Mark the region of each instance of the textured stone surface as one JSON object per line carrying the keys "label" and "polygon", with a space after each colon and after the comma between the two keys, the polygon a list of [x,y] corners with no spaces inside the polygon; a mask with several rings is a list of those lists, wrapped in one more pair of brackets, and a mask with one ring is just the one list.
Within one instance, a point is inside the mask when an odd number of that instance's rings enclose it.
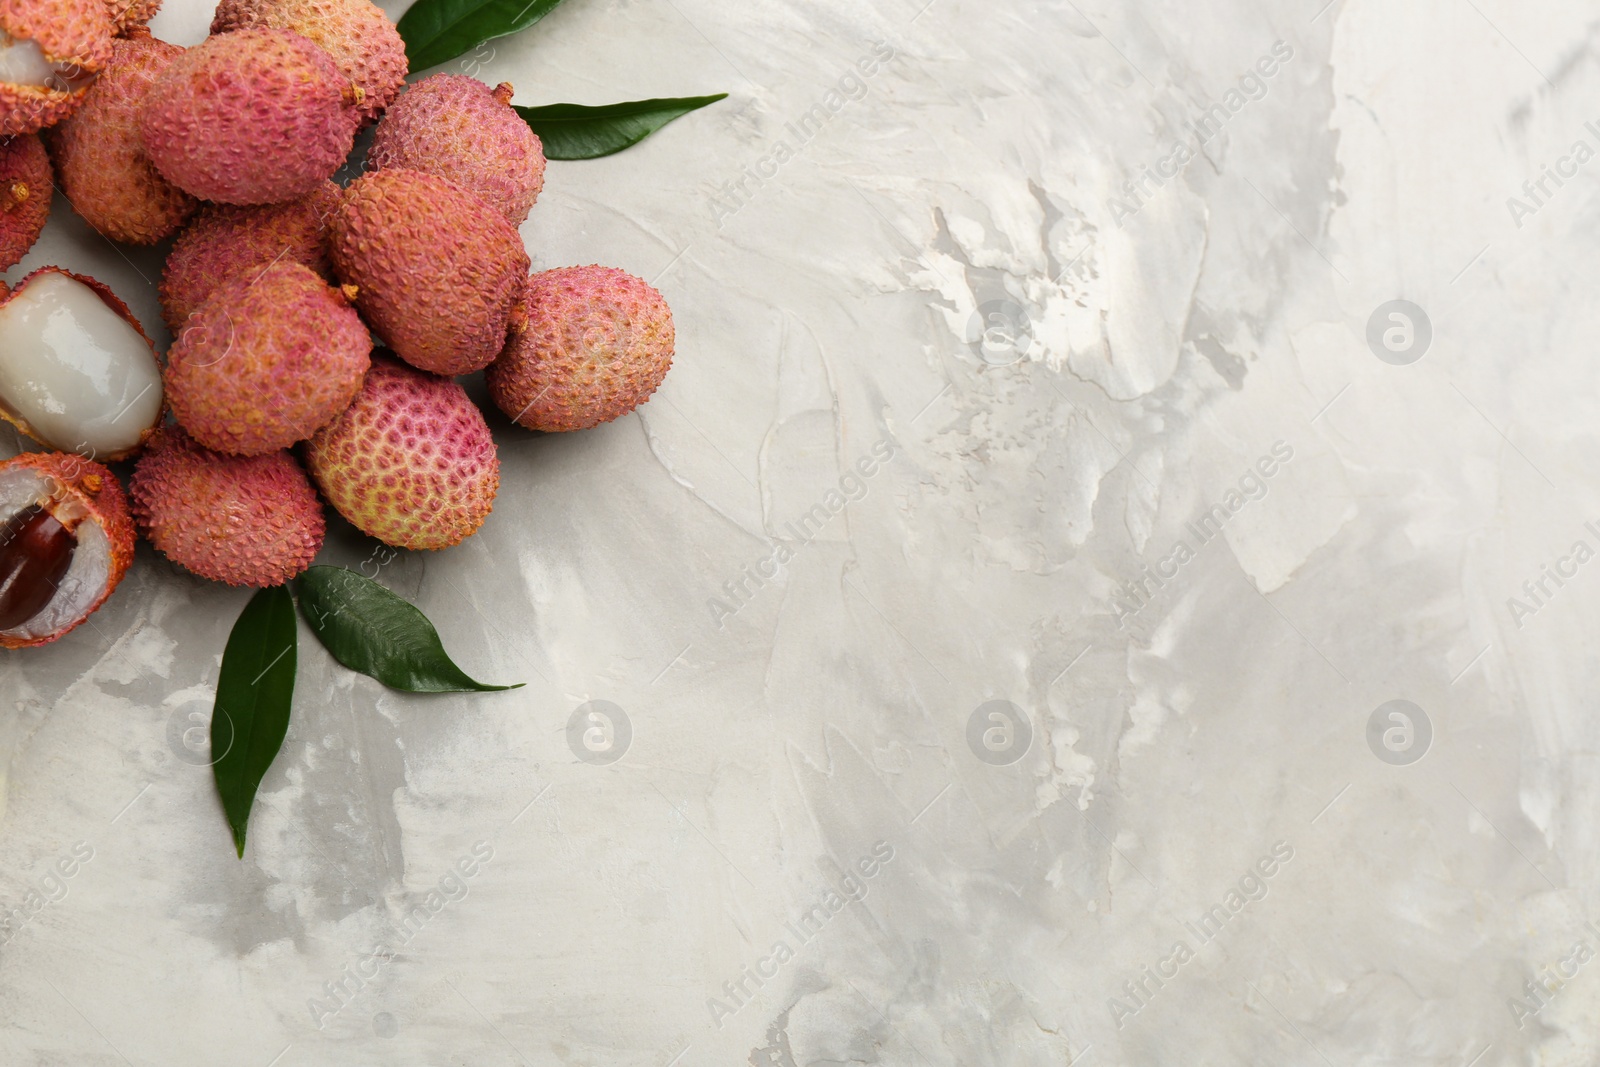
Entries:
{"label": "textured stone surface", "polygon": [[[1089,3],[603,1],[565,4],[525,34],[493,42],[459,68],[532,100],[600,101],[730,90],[734,96],[610,160],[554,165],[523,234],[540,268],[599,261],[645,278],[673,305],[679,353],[660,391],[635,414],[588,432],[535,436],[492,417],[505,485],[484,530],[452,551],[390,556],[336,522],[322,560],[359,568],[422,606],[470,674],[527,688],[479,697],[404,697],[352,675],[303,642],[297,718],[258,799],[244,861],[236,859],[203,759],[217,660],[245,595],[176,574],[146,548],[109,604],[67,641],[0,660],[0,690],[18,746],[0,840],[0,906],[18,909],[64,855],[77,873],[0,946],[1,1062],[204,1065],[591,1064],[623,1067],[876,1064],[934,1067],[1593,1063],[1600,1032],[1600,940],[1600,824],[1596,820],[1600,614],[1600,551],[1600,412],[1594,384],[1595,159],[1574,167],[1600,88],[1589,4],[1377,0]],[[90,233],[52,226],[27,262],[81,262],[156,322],[154,291]],[[1373,313],[1398,298],[1426,311],[1432,341],[1414,363],[1418,322]],[[206,27],[209,4],[169,0],[159,25]],[[1207,142],[1187,126],[1219,103]],[[866,899],[844,904],[852,867]]]}

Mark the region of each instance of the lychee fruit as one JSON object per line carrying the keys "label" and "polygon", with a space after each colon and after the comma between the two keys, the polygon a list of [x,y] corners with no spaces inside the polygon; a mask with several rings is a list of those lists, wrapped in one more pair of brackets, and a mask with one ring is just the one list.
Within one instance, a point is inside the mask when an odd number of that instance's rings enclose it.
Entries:
{"label": "lychee fruit", "polygon": [[326,499],[354,526],[391,546],[413,549],[440,549],[454,546],[478,530],[490,512],[499,486],[499,463],[495,446],[484,418],[459,384],[379,356],[351,408],[312,438],[305,450],[307,466]]}
{"label": "lychee fruit", "polygon": [[505,214],[514,227],[525,221],[542,188],[546,165],[540,138],[510,105],[512,86],[506,82],[493,89],[472,77],[438,73],[410,86],[388,111],[377,129],[367,157],[371,169],[398,167],[431,173],[483,198]]}
{"label": "lychee fruit", "polygon": [[287,450],[250,457],[227,456],[202,447],[176,426],[162,429],[135,467],[130,483],[134,514],[145,537],[170,560],[204,578],[237,586],[268,587],[281,585],[307,570],[321,549],[326,527],[322,506],[302,467]]}
{"label": "lychee fruit", "polygon": [[375,121],[401,90],[409,69],[403,39],[384,11],[368,0],[220,0],[210,29],[214,35],[252,26],[297,31],[327,51],[344,77],[362,90],[364,96],[359,106],[364,124]]}
{"label": "lychee fruit", "polygon": [[434,175],[398,168],[365,173],[348,188],[331,226],[331,255],[338,277],[359,288],[358,307],[379,336],[407,363],[438,374],[460,375],[484,368],[501,350],[530,260],[514,227],[487,202]]}
{"label": "lychee fruit", "polygon": [[107,461],[124,458],[137,451],[161,420],[164,409],[160,367],[153,345],[125,304],[99,281],[48,266],[25,277],[0,306],[0,417],[16,426],[19,431],[49,447]]}
{"label": "lychee fruit", "polygon": [[217,290],[191,315],[169,351],[165,382],[174,417],[199,443],[214,450],[237,455],[259,455],[281,449],[309,437],[345,409],[355,397],[370,366],[371,336],[344,292],[334,288],[313,271],[297,263],[278,263],[235,279]]}
{"label": "lychee fruit", "polygon": [[661,294],[646,282],[619,269],[600,266],[574,266],[540,272],[529,278],[523,298],[524,323],[513,333],[503,353],[489,369],[485,378],[495,404],[516,423],[533,430],[563,431],[584,429],[619,418],[646,401],[664,379],[674,356],[675,334],[671,311]]}
{"label": "lychee fruit", "polygon": [[131,31],[148,23],[160,9],[162,0],[104,0],[109,16],[112,21],[115,32],[120,35],[129,35]]}
{"label": "lychee fruit", "polygon": [[206,205],[178,237],[165,263],[159,293],[165,321],[175,335],[190,315],[217,287],[254,268],[258,271],[273,262],[300,263],[332,282],[334,276],[327,249],[327,231],[343,191],[331,181],[323,181],[309,195],[280,204],[256,206]]}
{"label": "lychee fruit", "polygon": [[0,647],[13,649],[48,644],[82,624],[110,596],[125,573],[134,553],[135,533],[123,489],[110,469],[79,456],[59,453],[27,453],[0,464]]}
{"label": "lychee fruit", "polygon": [[127,38],[114,41],[110,63],[86,93],[78,111],[48,132],[48,142],[63,192],[76,211],[96,230],[114,240],[137,244],[154,244],[175,232],[198,206],[195,199],[163,178],[146,156],[139,128],[139,115],[149,88],[168,66],[184,53],[184,49],[156,39],[140,26]]}
{"label": "lychee fruit", "polygon": [[147,152],[159,171],[174,185],[202,199],[234,204],[276,203],[307,195],[337,170],[350,152],[359,118],[357,107],[363,93],[345,78],[325,51],[300,34],[276,29],[243,29],[210,37],[172,62],[147,93],[140,127]]}
{"label": "lychee fruit", "polygon": [[3,0],[0,4],[0,135],[31,133],[60,121],[76,107],[86,89],[109,59],[113,27],[103,0]]}
{"label": "lychee fruit", "polygon": [[38,134],[23,134],[0,140],[0,270],[8,269],[20,261],[35,243],[48,218],[53,189],[51,164]]}

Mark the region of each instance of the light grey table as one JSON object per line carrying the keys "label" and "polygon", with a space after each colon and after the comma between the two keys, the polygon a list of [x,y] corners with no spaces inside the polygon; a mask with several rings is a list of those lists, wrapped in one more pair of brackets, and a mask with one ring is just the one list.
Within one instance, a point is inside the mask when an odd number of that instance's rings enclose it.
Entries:
{"label": "light grey table", "polygon": [[[1571,0],[1093,2],[571,0],[538,27],[457,63],[535,103],[732,92],[624,156],[553,166],[524,236],[537,266],[607,262],[655,281],[677,312],[678,362],[640,413],[586,434],[536,437],[495,422],[506,476],[494,517],[459,550],[386,560],[341,527],[324,560],[365,568],[427,610],[469,672],[527,688],[477,699],[401,697],[335,667],[307,638],[289,741],[263,784],[244,861],[234,858],[207,770],[203,728],[224,638],[246,595],[184,576],[148,552],[94,625],[46,650],[0,656],[0,697],[14,749],[0,849],[0,1060],[9,1065],[725,1065],[1584,1064],[1600,1056],[1600,822],[1596,821],[1600,597],[1596,360],[1600,81],[1592,6]],[[155,329],[157,257],[111,249],[57,203],[57,221],[24,267],[55,262],[101,276]],[[169,0],[155,31],[182,44],[203,36],[209,5]]]}

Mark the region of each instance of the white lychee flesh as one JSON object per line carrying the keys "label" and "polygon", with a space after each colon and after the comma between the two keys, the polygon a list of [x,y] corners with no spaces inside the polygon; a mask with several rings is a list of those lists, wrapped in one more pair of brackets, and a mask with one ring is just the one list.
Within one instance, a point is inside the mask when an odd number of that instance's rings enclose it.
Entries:
{"label": "white lychee flesh", "polygon": [[0,310],[0,404],[29,427],[32,436],[55,449],[102,457],[122,456],[135,448],[161,415],[163,396],[160,369],[148,342],[88,286],[64,274],[48,273],[29,280]]}
{"label": "white lychee flesh", "polygon": [[44,87],[51,84],[57,76],[57,69],[45,56],[37,43],[30,40],[19,40],[0,30],[0,82],[12,84]]}
{"label": "white lychee flesh", "polygon": [[[28,640],[45,637],[62,629],[85,614],[100,600],[109,580],[112,555],[109,539],[99,522],[85,521],[75,525],[76,545],[69,569],[61,581],[59,590],[44,610],[10,630],[0,631],[0,636]],[[58,489],[55,480],[36,470],[25,468],[0,469],[0,527],[24,509],[52,498]],[[58,518],[67,522],[85,517],[87,513],[68,500],[57,503],[55,511]]]}

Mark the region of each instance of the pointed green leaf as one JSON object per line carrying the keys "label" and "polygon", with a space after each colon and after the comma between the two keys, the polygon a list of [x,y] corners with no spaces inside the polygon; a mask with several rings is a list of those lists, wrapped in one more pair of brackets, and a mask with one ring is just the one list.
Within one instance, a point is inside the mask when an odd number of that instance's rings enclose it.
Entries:
{"label": "pointed green leaf", "polygon": [[243,610],[228,639],[221,666],[211,726],[212,753],[221,753],[213,761],[214,777],[240,858],[243,854],[248,819],[259,784],[281,748],[289,722],[296,671],[298,634],[293,599],[285,587],[260,589]]}
{"label": "pointed green leaf", "polygon": [[516,106],[517,110],[539,136],[546,158],[560,160],[592,159],[616,153],[637,143],[677,118],[725,98],[727,93],[699,97],[651,99],[598,106],[588,106],[563,103],[538,107]]}
{"label": "pointed green leaf", "polygon": [[295,582],[302,614],[318,638],[340,663],[400,691],[423,693],[505,691],[522,685],[505,686],[481,684],[464,673],[447,655],[434,626],[421,611],[381,585],[354,571],[319,565],[311,568]]}
{"label": "pointed green leaf", "polygon": [[400,19],[397,28],[405,44],[410,70],[416,72],[448,62],[490,40],[522,30],[545,16],[559,4],[561,0],[417,0]]}

